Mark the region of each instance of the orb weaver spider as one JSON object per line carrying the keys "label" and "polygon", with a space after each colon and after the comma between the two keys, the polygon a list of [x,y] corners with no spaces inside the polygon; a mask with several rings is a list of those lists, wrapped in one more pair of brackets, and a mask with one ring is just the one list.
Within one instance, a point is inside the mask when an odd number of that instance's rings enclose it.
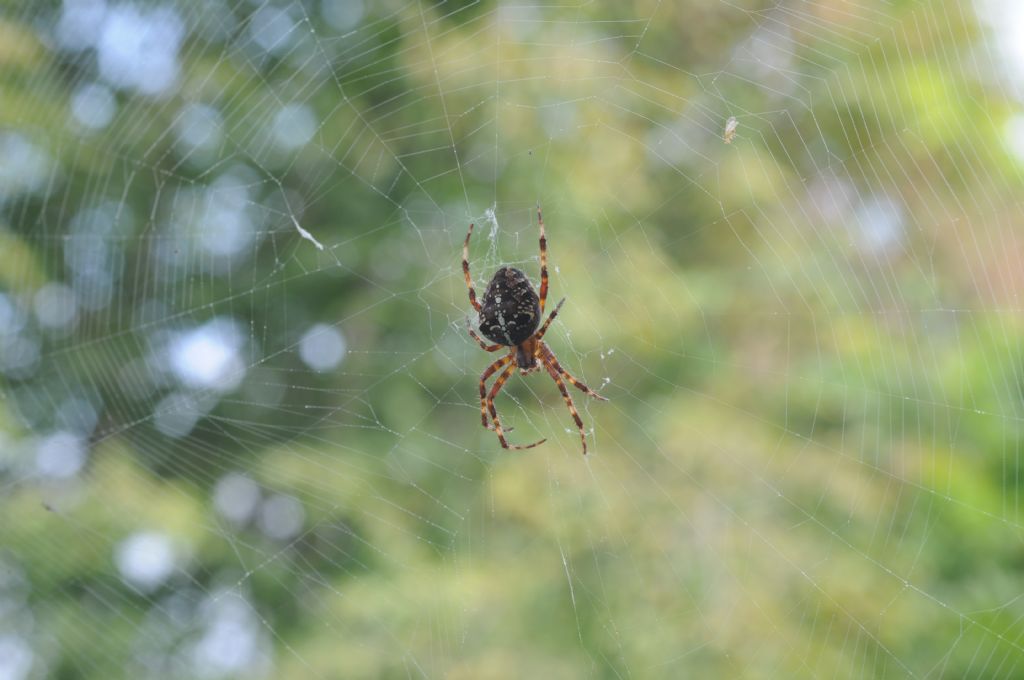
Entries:
{"label": "orb weaver spider", "polygon": [[[587,454],[586,434],[580,417],[565,384],[565,380],[589,396],[604,401],[608,400],[592,390],[565,370],[542,338],[564,303],[563,297],[538,329],[543,314],[548,291],[547,250],[545,231],[541,210],[538,206],[541,283],[539,297],[525,273],[515,267],[505,266],[498,269],[485,289],[481,302],[477,301],[469,266],[469,243],[475,224],[470,224],[464,243],[462,265],[471,305],[478,311],[479,332],[494,344],[487,344],[474,330],[467,318],[468,333],[485,352],[494,352],[506,347],[509,352],[486,368],[479,380],[482,426],[495,432],[504,449],[529,449],[544,443],[546,438],[527,445],[509,445],[493,401],[517,366],[523,376],[536,371],[543,366],[556,384],[578,428],[582,440],[583,454]],[[502,371],[488,393],[485,382],[498,371]],[[494,425],[487,423],[489,414]]]}

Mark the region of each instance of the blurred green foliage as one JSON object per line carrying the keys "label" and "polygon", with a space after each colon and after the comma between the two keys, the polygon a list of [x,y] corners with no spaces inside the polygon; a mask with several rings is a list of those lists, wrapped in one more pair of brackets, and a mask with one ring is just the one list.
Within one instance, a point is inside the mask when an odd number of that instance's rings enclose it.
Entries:
{"label": "blurred green foliage", "polygon": [[[523,678],[1020,677],[1023,648],[1021,466],[1020,161],[1006,151],[1005,123],[1019,108],[998,72],[993,40],[967,6],[954,2],[609,2],[520,7],[502,3],[374,2],[349,30],[325,20],[330,3],[179,2],[169,6],[184,26],[175,87],[157,96],[111,85],[116,115],[93,131],[72,114],[82,86],[102,81],[101,48],[62,48],[59,23],[75,3],[0,3],[0,148],[41,149],[47,165],[36,186],[24,166],[0,169],[0,291],[22,315],[39,360],[0,381],[0,640],[32,649],[31,677]],[[498,403],[515,441],[550,440],[531,452],[505,452],[478,422],[477,377],[490,361],[463,332],[469,307],[460,271],[461,243],[470,220],[480,225],[471,258],[478,289],[501,262],[536,272],[535,204],[544,206],[551,252],[553,300],[569,297],[549,340],[565,366],[612,399],[604,405],[577,398],[594,450],[586,460],[556,388],[545,376],[513,377]],[[229,390],[188,387],[165,365],[174,339],[214,319],[232,319],[241,330],[244,378]],[[107,304],[80,307],[73,325],[50,329],[31,317],[47,284],[64,283],[86,300],[67,263],[100,242],[113,289]],[[39,448],[67,426],[65,404],[76,395],[95,409],[83,470],[62,479],[40,473]],[[151,585],[124,576],[123,549],[140,531],[169,539],[174,570]],[[303,335],[317,322],[339,329],[348,350],[336,370],[315,371],[299,356]],[[233,520],[216,501],[227,479],[253,479],[262,507]],[[219,116],[216,144],[183,144],[185,113],[200,104]],[[308,143],[280,144],[280,111],[297,103],[317,122]],[[160,425],[169,394],[189,400],[199,419],[176,435]],[[224,232],[202,212],[226,195],[253,233]],[[302,527],[285,538],[273,531],[276,498],[300,502]],[[261,47],[259,31],[280,8],[292,26],[279,46]],[[720,139],[729,115],[741,121],[735,143]],[[326,247],[322,252],[298,235],[296,221]],[[94,230],[76,241],[82,214]]]}

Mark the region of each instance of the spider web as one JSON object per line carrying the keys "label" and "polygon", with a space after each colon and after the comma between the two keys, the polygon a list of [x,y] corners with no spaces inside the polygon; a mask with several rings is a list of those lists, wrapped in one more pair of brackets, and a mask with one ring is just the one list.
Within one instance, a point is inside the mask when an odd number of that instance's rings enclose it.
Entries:
{"label": "spider web", "polygon": [[[544,4],[322,1],[6,2],[0,15],[0,517],[0,677],[1019,677],[1024,653],[1021,528],[1021,165],[1024,161],[1024,13],[1010,1],[630,2]],[[569,298],[546,338],[566,368],[612,400],[603,404],[572,394],[588,431],[588,458],[555,386],[546,376],[513,377],[497,403],[512,442],[549,441],[530,452],[505,452],[478,421],[477,378],[490,360],[464,332],[470,309],[461,275],[461,243],[470,222],[478,224],[470,259],[478,290],[502,263],[538,277],[536,205],[547,222],[552,303]]]}

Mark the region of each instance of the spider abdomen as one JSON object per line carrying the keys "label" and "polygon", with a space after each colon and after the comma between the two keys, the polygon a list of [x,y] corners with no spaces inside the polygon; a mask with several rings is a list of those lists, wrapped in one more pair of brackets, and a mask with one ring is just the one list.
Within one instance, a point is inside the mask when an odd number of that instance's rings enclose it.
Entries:
{"label": "spider abdomen", "polygon": [[521,271],[512,267],[502,267],[495,274],[488,285],[482,298],[479,316],[479,331],[492,342],[510,346],[518,345],[528,339],[537,329],[540,319],[539,298],[526,275]]}

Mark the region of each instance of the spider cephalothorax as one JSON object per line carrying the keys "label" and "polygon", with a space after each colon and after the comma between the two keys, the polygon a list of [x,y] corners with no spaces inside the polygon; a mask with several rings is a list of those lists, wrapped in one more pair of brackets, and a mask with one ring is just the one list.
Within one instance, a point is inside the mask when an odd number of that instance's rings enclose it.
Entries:
{"label": "spider cephalothorax", "polygon": [[[469,333],[486,352],[494,352],[504,347],[510,351],[486,369],[479,380],[482,425],[486,428],[495,430],[503,448],[520,449],[531,448],[543,443],[544,439],[525,446],[508,445],[493,400],[516,367],[524,374],[531,373],[543,366],[556,383],[579,430],[583,444],[583,454],[587,452],[585,433],[582,422],[564,383],[563,378],[582,391],[598,399],[605,400],[562,368],[554,354],[542,339],[565,300],[560,301],[544,323],[540,325],[547,296],[548,284],[546,237],[541,211],[538,206],[541,277],[539,296],[522,270],[511,267],[501,267],[492,278],[485,291],[481,303],[477,299],[469,269],[468,248],[474,224],[470,224],[463,248],[463,269],[471,303],[479,314],[479,329],[482,335],[494,343],[488,346],[470,326]],[[486,389],[486,380],[499,370],[503,370],[488,393]],[[487,423],[489,413],[494,424]]]}

